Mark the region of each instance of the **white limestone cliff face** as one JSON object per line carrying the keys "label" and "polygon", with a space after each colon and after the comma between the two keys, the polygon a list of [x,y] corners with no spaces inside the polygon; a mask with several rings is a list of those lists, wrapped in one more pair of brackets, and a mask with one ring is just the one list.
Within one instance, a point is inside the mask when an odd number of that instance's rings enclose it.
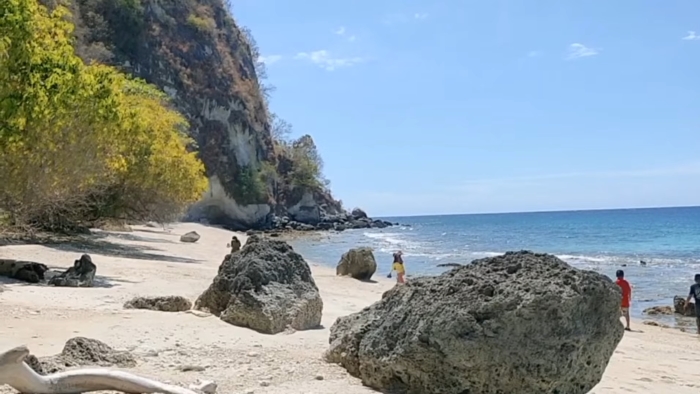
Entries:
{"label": "white limestone cliff face", "polygon": [[209,190],[204,194],[202,199],[192,207],[190,215],[194,218],[198,217],[216,222],[227,223],[227,222],[235,228],[240,226],[240,229],[254,227],[258,224],[264,222],[266,218],[271,212],[271,207],[267,204],[260,204],[240,205],[232,197],[227,194],[217,176],[213,176],[209,178]]}
{"label": "white limestone cliff face", "polygon": [[321,212],[319,204],[315,199],[313,193],[307,191],[302,196],[301,200],[287,209],[290,218],[296,221],[304,223],[318,223],[321,219]]}

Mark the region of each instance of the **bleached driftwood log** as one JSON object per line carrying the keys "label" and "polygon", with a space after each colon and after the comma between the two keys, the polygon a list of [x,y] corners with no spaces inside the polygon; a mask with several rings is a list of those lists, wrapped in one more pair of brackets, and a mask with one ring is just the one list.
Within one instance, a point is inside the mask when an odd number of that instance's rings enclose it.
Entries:
{"label": "bleached driftwood log", "polygon": [[7,351],[0,353],[0,385],[7,384],[22,393],[33,394],[75,394],[103,390],[113,390],[131,394],[150,393],[175,394],[197,394],[196,392],[182,387],[167,384],[121,371],[102,369],[80,369],[56,373],[44,376],[38,374],[23,361],[29,353],[27,346],[20,346]]}

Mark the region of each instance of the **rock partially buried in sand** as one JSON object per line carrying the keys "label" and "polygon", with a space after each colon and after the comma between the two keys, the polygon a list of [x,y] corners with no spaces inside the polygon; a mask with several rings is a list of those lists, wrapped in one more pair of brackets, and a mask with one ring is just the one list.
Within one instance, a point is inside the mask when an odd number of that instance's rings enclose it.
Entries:
{"label": "rock partially buried in sand", "polygon": [[64,272],[52,277],[47,284],[59,287],[93,287],[94,279],[96,272],[96,266],[89,255],[83,254],[79,259],[74,261],[74,265]]}
{"label": "rock partially buried in sand", "polygon": [[181,242],[192,243],[196,242],[200,239],[200,235],[195,231],[191,231],[181,236],[180,239]]}
{"label": "rock partially buried in sand", "polygon": [[37,262],[8,259],[0,259],[0,276],[2,276],[30,283],[38,283],[45,279],[45,273],[50,269],[45,265]]}
{"label": "rock partially buried in sand", "polygon": [[195,309],[205,309],[218,316],[224,321],[237,326],[247,327],[263,333],[274,334],[284,331],[288,327],[297,330],[304,330],[318,327],[321,322],[323,303],[309,267],[301,255],[297,253],[285,242],[252,235],[240,251],[227,255],[211,285],[196,301]]}
{"label": "rock partially buried in sand", "polygon": [[66,368],[80,366],[99,366],[103,367],[112,366],[116,366],[124,368],[136,367],[136,360],[130,353],[123,351],[117,351],[106,344],[98,340],[82,337],[76,337],[68,340],[60,354],[52,356],[38,358],[30,354],[24,361],[40,375],[44,375],[65,370]]}
{"label": "rock partially buried in sand", "polygon": [[512,252],[501,256],[478,260],[435,277],[416,278],[406,285],[393,288],[384,294],[382,300],[355,314],[339,318],[331,328],[330,347],[325,356],[328,361],[340,364],[366,385],[381,391],[404,394],[425,393],[457,394],[470,393],[510,393],[529,394],[554,393],[587,394],[599,381],[624,331],[619,319],[620,290],[609,278],[594,272],[575,269],[554,256],[527,252]]}
{"label": "rock partially buried in sand", "polygon": [[355,279],[364,280],[370,280],[373,274],[376,272],[377,266],[372,250],[369,248],[354,248],[343,254],[336,268],[336,274],[344,276],[348,275]]}
{"label": "rock partially buried in sand", "polygon": [[167,312],[178,312],[187,311],[192,308],[192,302],[184,297],[180,296],[160,296],[158,297],[136,297],[124,304],[124,308],[131,309],[143,309]]}

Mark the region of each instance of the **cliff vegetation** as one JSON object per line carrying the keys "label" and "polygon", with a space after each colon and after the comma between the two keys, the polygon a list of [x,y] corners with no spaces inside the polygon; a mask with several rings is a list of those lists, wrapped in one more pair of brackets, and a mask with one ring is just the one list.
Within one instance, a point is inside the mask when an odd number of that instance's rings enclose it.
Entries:
{"label": "cliff vegetation", "polygon": [[[187,148],[193,141],[184,133],[188,126],[187,120],[171,107],[166,96],[153,86],[125,74],[112,67],[98,63],[86,64],[76,53],[73,46],[73,27],[66,7],[54,3],[50,10],[33,0],[3,0],[0,4],[0,83],[0,215],[6,225],[57,231],[72,231],[103,219],[167,220],[180,214],[186,206],[197,200],[206,188],[203,163]],[[125,12],[135,3],[130,0],[112,2],[124,5],[120,12]]]}
{"label": "cliff vegetation", "polygon": [[231,5],[219,0],[3,0],[0,4],[0,139],[0,224],[56,231],[73,231],[107,220],[133,221],[152,220],[163,222],[183,218],[223,224],[239,229],[273,227],[278,218],[317,222],[348,214],[331,194],[328,181],[323,175],[323,162],[310,135],[292,138],[292,126],[272,113],[267,100],[275,88],[265,83],[267,73],[251,31],[238,25],[230,13]]}

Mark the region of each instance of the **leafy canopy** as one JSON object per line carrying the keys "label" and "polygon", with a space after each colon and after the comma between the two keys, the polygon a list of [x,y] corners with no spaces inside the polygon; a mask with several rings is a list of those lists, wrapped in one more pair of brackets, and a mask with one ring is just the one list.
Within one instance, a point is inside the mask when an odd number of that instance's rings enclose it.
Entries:
{"label": "leafy canopy", "polygon": [[54,230],[69,230],[96,220],[113,218],[166,220],[180,213],[184,207],[198,199],[206,188],[203,164],[186,148],[192,141],[185,136],[186,120],[170,107],[165,95],[152,86],[128,77],[112,67],[98,64],[87,65],[75,54],[71,40],[73,26],[68,20],[68,11],[61,5],[50,11],[33,0],[3,0],[0,5],[0,145],[0,212],[15,225],[28,225]]}

